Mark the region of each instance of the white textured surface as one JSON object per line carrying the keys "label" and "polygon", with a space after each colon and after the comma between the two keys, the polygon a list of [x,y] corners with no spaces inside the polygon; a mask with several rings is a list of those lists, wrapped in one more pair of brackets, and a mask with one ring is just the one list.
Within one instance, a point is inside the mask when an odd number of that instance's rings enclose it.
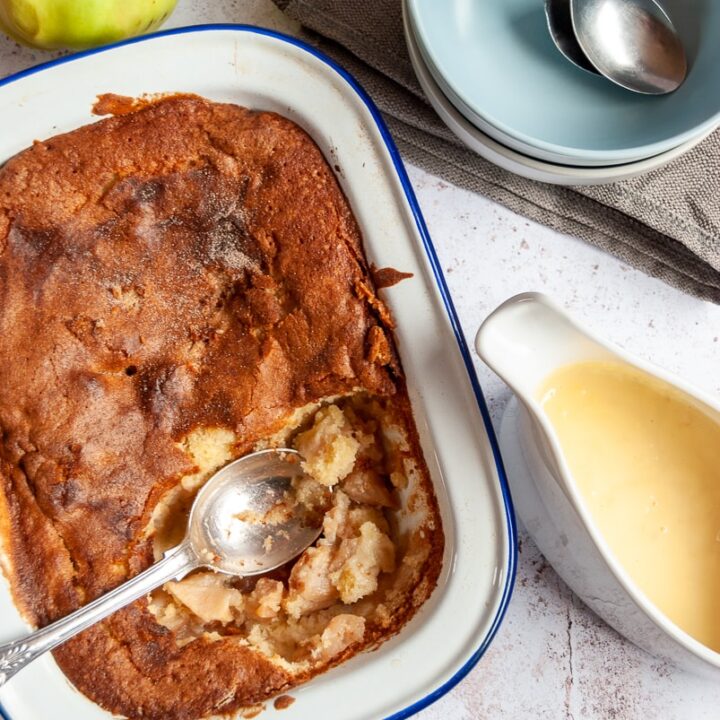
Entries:
{"label": "white textured surface", "polygon": [[[508,296],[528,289],[548,292],[593,329],[635,353],[680,374],[710,393],[720,396],[720,308],[690,298],[580,242],[532,223],[481,197],[460,190],[411,167],[410,173],[469,341],[486,314]],[[697,679],[656,661],[621,639],[583,606],[544,562],[532,542],[522,535],[517,587],[505,621],[488,654],[462,684],[419,716],[424,720],[468,720],[537,718],[587,720],[638,718],[645,720],[716,720],[720,703],[720,684]],[[169,25],[182,25],[206,22],[249,22],[292,32],[293,27],[268,0],[182,0]],[[4,38],[0,39],[0,77],[45,60],[53,55],[22,49]],[[494,418],[498,418],[509,396],[501,382],[476,359],[477,369]]]}

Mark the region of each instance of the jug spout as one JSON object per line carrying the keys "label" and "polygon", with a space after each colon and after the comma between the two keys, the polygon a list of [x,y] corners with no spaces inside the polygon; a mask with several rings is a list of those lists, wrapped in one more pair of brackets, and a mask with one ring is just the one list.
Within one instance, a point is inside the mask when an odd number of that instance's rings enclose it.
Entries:
{"label": "jug spout", "polygon": [[531,292],[514,296],[501,305],[483,322],[476,336],[476,349],[483,361],[493,369],[517,395],[527,403],[532,404],[536,392],[544,380],[557,368],[576,362],[612,359],[616,353],[582,329],[570,318],[546,295]]}

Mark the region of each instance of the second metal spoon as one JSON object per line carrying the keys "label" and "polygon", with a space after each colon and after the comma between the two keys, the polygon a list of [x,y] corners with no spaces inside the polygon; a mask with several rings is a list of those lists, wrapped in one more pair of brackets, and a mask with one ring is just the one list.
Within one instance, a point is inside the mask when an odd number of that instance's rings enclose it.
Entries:
{"label": "second metal spoon", "polygon": [[588,59],[578,42],[573,29],[570,5],[570,0],[545,0],[545,13],[548,29],[552,39],[559,51],[572,63],[581,69],[596,75],[600,74]]}

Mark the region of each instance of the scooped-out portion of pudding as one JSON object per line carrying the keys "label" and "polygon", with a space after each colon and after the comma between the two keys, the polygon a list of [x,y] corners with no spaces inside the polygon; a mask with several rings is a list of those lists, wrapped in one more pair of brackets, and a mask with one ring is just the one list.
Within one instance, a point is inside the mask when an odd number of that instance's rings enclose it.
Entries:
{"label": "scooped-out portion of pudding", "polygon": [[[426,522],[430,510],[417,486],[419,473],[400,417],[383,401],[359,392],[301,412],[298,424],[259,445],[264,448],[281,442],[300,451],[306,476],[295,490],[305,504],[326,508],[321,537],[299,557],[264,577],[242,579],[200,569],[179,582],[170,582],[153,594],[148,607],[160,624],[173,631],[179,646],[202,639],[211,641],[230,636],[267,656],[293,674],[306,673],[346,656],[359,647],[375,642],[415,607],[413,591],[421,581],[427,562],[434,553],[431,543],[434,527]],[[177,542],[185,528],[188,510],[199,485],[197,479],[185,481],[157,505],[151,528],[157,557]],[[200,461],[214,455],[209,444],[213,433],[201,433],[190,441]],[[216,467],[209,462],[200,477],[210,476]]]}
{"label": "scooped-out portion of pudding", "polygon": [[356,221],[334,175],[316,145],[301,128],[281,116],[188,96],[168,96],[150,102],[104,97],[98,110],[117,115],[35,144],[0,167],[0,532],[2,566],[19,609],[36,626],[47,625],[139,573],[184,536],[188,510],[199,488],[218,469],[253,450],[290,446],[300,453],[306,477],[294,489],[324,514],[321,538],[288,565],[250,580],[199,570],[121,610],[53,651],[59,666],[78,690],[113,714],[145,720],[191,720],[234,713],[285,691],[397,633],[431,595],[442,565],[443,535],[439,510],[420,445],[393,336],[394,321],[375,286]]}

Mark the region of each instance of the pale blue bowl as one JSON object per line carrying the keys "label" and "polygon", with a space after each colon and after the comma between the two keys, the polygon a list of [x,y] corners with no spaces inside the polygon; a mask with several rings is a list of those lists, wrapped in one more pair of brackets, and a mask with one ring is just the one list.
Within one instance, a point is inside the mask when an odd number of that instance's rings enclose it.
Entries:
{"label": "pale blue bowl", "polygon": [[622,163],[656,155],[679,145],[720,124],[720,0],[664,0],[663,4],[679,32],[688,54],[690,68],[687,79],[677,91],[667,96],[645,96],[626,91],[603,78],[581,71],[563,58],[552,42],[546,27],[543,0],[407,0],[408,15],[431,71],[466,115],[476,114],[478,118],[519,143],[564,158],[569,162]]}

